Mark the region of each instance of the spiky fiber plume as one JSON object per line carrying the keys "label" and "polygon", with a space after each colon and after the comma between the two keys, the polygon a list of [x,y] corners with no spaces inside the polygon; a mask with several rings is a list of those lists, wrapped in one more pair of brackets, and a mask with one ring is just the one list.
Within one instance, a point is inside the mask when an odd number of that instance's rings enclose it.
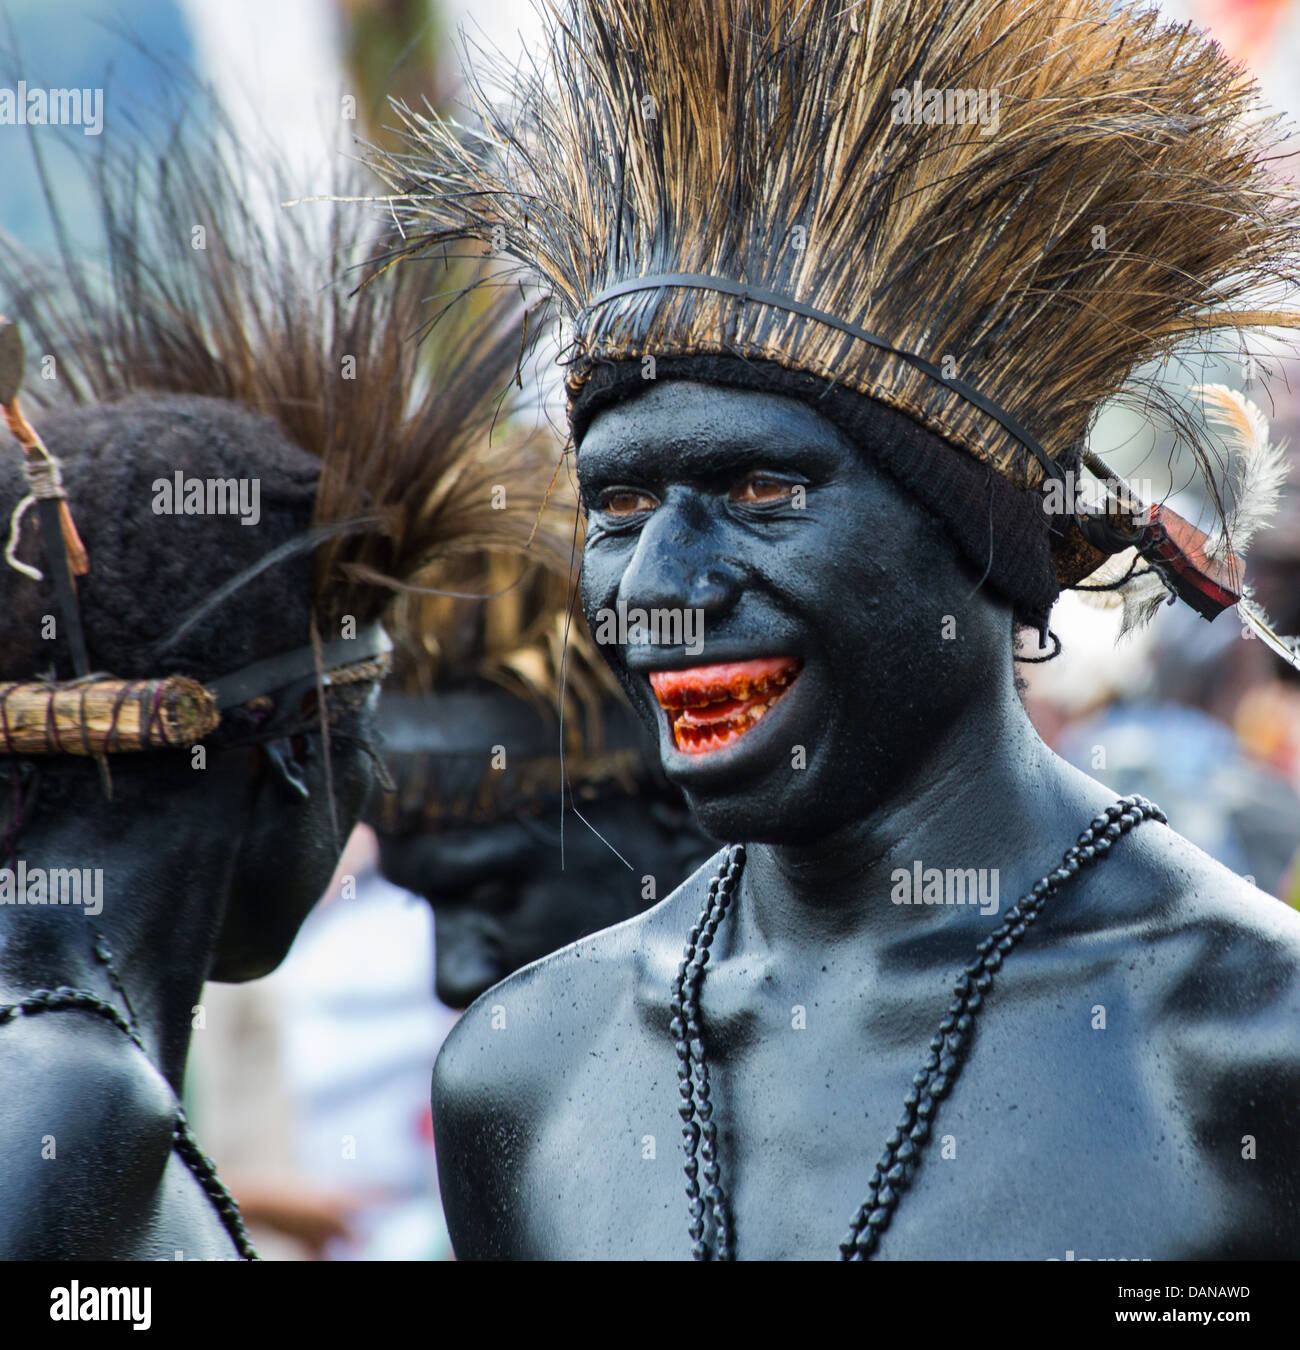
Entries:
{"label": "spiky fiber plume", "polygon": [[[302,188],[269,149],[243,145],[219,107],[198,99],[209,120],[154,129],[132,151],[81,159],[101,206],[106,261],[98,270],[72,251],[44,266],[8,241],[0,241],[0,290],[29,335],[29,345],[57,359],[60,379],[51,386],[33,381],[32,399],[88,404],[143,391],[224,398],[275,419],[289,439],[321,461],[313,524],[323,527],[370,519],[370,526],[328,537],[317,549],[316,613],[323,625],[346,613],[363,623],[381,614],[401,586],[434,559],[484,547],[522,549],[532,532],[560,453],[551,438],[533,431],[537,419],[516,379],[525,316],[517,292],[481,287],[459,304],[455,296],[483,279],[476,264],[403,268],[356,270],[377,254],[376,230],[363,209],[339,200],[280,206]],[[375,184],[359,167],[339,161],[337,195],[371,192]],[[534,541],[540,551],[568,557],[568,535],[542,530]]]}
{"label": "spiky fiber plume", "polygon": [[577,561],[582,549],[582,519],[570,461],[562,461],[548,496],[541,527],[548,539],[569,538],[569,553],[562,559],[550,548],[529,559],[498,551],[466,553],[439,561],[416,577],[417,586],[394,602],[398,636],[390,685],[409,696],[427,696],[439,689],[485,680],[553,715],[562,708],[566,751],[575,755],[600,751],[604,713],[611,701],[622,703],[623,694],[608,665],[599,655],[577,602]]}
{"label": "spiky fiber plume", "polygon": [[[392,685],[407,695],[429,694],[436,690],[483,679],[553,715],[562,707],[566,751],[575,756],[600,751],[604,711],[610,702],[622,702],[623,695],[607,664],[600,657],[574,598],[575,576],[564,568],[534,564],[523,568],[518,558],[497,553],[455,558],[421,576],[420,584],[439,589],[440,594],[414,592],[402,595],[394,606],[400,632],[409,636],[395,651]],[[576,502],[566,502],[569,522],[577,512]]]}
{"label": "spiky fiber plume", "polygon": [[[549,0],[546,49],[528,66],[472,69],[478,122],[465,128],[401,107],[408,152],[375,155],[412,253],[459,239],[487,240],[541,280],[570,320],[569,392],[575,396],[597,360],[723,352],[819,374],[893,406],[1026,488],[1043,472],[996,420],[907,364],[821,322],[754,300],[671,286],[591,305],[593,296],[630,278],[663,273],[709,274],[788,295],[952,371],[1021,422],[1057,460],[1077,450],[1100,403],[1119,394],[1132,370],[1196,334],[1299,321],[1274,307],[1300,276],[1296,199],[1280,192],[1268,162],[1279,129],[1259,114],[1255,89],[1211,42],[1141,6],[1075,0]],[[945,91],[982,91],[997,120],[931,124],[896,120],[918,87]],[[1189,436],[1194,423],[1155,379],[1137,395]]]}

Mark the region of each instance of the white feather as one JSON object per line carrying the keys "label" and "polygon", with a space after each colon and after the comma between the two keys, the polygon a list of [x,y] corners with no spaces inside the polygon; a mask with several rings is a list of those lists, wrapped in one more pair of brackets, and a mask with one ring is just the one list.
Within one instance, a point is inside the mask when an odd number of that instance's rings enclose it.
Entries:
{"label": "white feather", "polygon": [[1135,550],[1130,548],[1108,558],[1104,563],[1088,576],[1077,593],[1090,606],[1102,609],[1117,607],[1123,602],[1122,590],[1096,590],[1087,588],[1113,584],[1127,573],[1136,556]]}
{"label": "white feather", "polygon": [[[1191,390],[1204,396],[1207,423],[1223,432],[1233,499],[1224,524],[1210,534],[1206,546],[1207,557],[1220,562],[1231,552],[1242,558],[1252,539],[1277,511],[1280,492],[1289,470],[1283,447],[1270,444],[1268,421],[1258,406],[1237,391],[1220,384],[1195,385]],[[1120,636],[1149,624],[1170,592],[1157,571],[1140,563],[1128,583],[1114,591],[1080,591],[1088,603],[1101,607],[1123,604]],[[1086,586],[1115,583],[1132,567],[1137,553],[1131,548],[1112,557],[1086,578]]]}
{"label": "white feather", "polygon": [[1249,587],[1246,587],[1241,600],[1236,607],[1244,623],[1276,654],[1300,671],[1300,638],[1279,634],[1267,613],[1255,599]]}
{"label": "white feather", "polygon": [[1135,573],[1131,582],[1122,588],[1123,604],[1123,614],[1120,630],[1121,637],[1148,624],[1167,600],[1171,592],[1162,578],[1154,569],[1145,568]]}
{"label": "white feather", "polygon": [[1283,447],[1270,444],[1268,423],[1261,409],[1239,392],[1221,384],[1195,385],[1191,391],[1203,395],[1207,422],[1224,433],[1224,447],[1230,459],[1233,503],[1226,524],[1212,534],[1205,550],[1210,558],[1222,561],[1231,550],[1241,559],[1257,533],[1277,511],[1280,492],[1289,470]]}

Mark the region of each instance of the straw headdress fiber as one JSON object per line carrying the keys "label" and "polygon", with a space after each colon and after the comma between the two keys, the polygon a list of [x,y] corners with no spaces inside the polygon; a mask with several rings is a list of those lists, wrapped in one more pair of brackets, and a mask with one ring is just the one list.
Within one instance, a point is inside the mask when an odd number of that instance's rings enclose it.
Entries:
{"label": "straw headdress fiber", "polygon": [[[9,616],[6,668],[27,682],[6,690],[7,720],[0,751],[93,753],[190,742],[210,729],[217,707],[239,701],[249,681],[229,681],[224,699],[211,678],[242,664],[221,656],[248,635],[240,615],[267,576],[305,565],[300,599],[311,606],[313,648],[299,646],[278,672],[300,678],[303,661],[329,686],[347,684],[346,665],[374,680],[386,646],[377,626],[402,588],[437,559],[487,547],[568,556],[568,530],[538,529],[538,516],[556,470],[551,443],[534,435],[536,417],[516,376],[526,318],[518,293],[480,289],[458,299],[476,278],[472,267],[382,270],[364,286],[354,268],[375,256],[376,241],[361,212],[341,202],[278,206],[293,193],[282,168],[241,144],[217,108],[205,122],[169,128],[139,151],[84,164],[102,208],[107,267],[97,272],[67,245],[54,264],[0,241],[0,295],[57,379],[30,381],[24,398],[58,458],[57,429],[80,410],[140,422],[134,447],[119,435],[120,462],[101,473],[134,502],[174,446],[225,440],[261,474],[267,515],[302,499],[305,530],[276,549],[253,542],[258,530],[232,531],[241,559],[160,555],[158,573],[144,594],[122,596],[113,589],[114,562],[147,545],[112,520],[124,503],[93,497],[94,469],[78,459],[63,466],[66,501],[88,541],[89,571],[76,582],[94,676],[106,669],[131,692],[110,691],[116,739],[97,724],[89,741],[84,714],[88,670],[76,668],[78,697],[56,696],[48,643],[39,642],[39,616],[51,610],[51,545],[34,513],[23,522],[6,492],[4,523],[15,520],[4,584]],[[142,687],[172,673],[212,684],[207,709],[178,740],[148,708],[125,726]],[[178,611],[168,589],[185,570],[214,578],[200,604]],[[263,657],[304,642],[305,633],[286,631]],[[335,184],[354,193],[369,189],[358,170]],[[358,635],[351,659],[338,636]],[[189,685],[170,692],[188,709]],[[15,719],[31,734],[15,742]]]}
{"label": "straw headdress fiber", "polygon": [[[441,829],[541,813],[571,801],[658,791],[670,793],[616,682],[574,604],[574,579],[564,567],[538,564],[520,581],[516,558],[487,553],[450,560],[420,579],[443,593],[411,592],[394,604],[401,634],[379,719],[394,787],[374,811],[376,826],[390,835]],[[551,503],[572,521],[577,508],[567,481],[560,481]]]}
{"label": "straw headdress fiber", "polygon": [[[1203,335],[1300,324],[1286,305],[1300,275],[1300,214],[1269,164],[1280,128],[1261,113],[1254,85],[1209,40],[1145,7],[1097,0],[553,0],[543,54],[516,69],[472,71],[480,121],[472,130],[403,108],[407,152],[375,155],[412,254],[464,237],[488,241],[538,279],[568,319],[567,390],[576,435],[604,398],[628,395],[652,356],[656,373],[767,387],[808,399],[853,431],[952,528],[962,546],[1031,623],[1041,623],[1061,584],[1075,584],[1106,557],[1058,522],[1053,536],[1032,489],[1079,466],[1088,431],[1101,404],[1125,396],[1174,423],[1218,504],[1211,437],[1157,378],[1133,384],[1134,370]],[[989,518],[998,517],[997,556],[988,560]]]}

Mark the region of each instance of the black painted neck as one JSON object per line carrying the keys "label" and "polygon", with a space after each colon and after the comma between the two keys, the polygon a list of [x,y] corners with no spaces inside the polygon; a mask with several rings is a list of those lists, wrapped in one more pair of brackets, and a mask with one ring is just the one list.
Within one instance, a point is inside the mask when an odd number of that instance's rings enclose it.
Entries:
{"label": "black painted neck", "polygon": [[[1013,688],[1008,650],[1006,671],[991,672],[947,729],[907,770],[875,810],[828,836],[795,845],[749,844],[741,907],[745,925],[762,943],[815,950],[824,943],[859,939],[882,949],[897,942],[942,930],[956,941],[994,928],[999,917],[1042,869],[1032,843],[1039,834],[1050,834],[1048,853],[1060,853],[1071,841],[1080,807],[1060,761],[1039,738]],[[905,871],[910,895],[914,879],[932,867],[997,871],[997,911],[971,903],[893,903],[894,877]]]}
{"label": "black painted neck", "polygon": [[224,804],[195,794],[169,796],[162,787],[147,809],[102,801],[80,810],[57,812],[47,806],[20,833],[14,864],[44,871],[48,893],[53,892],[52,869],[70,869],[96,889],[101,911],[93,915],[87,887],[80,904],[0,905],[0,987],[7,1002],[38,989],[66,985],[87,989],[126,1011],[95,948],[100,937],[111,953],[112,968],[128,996],[149,1056],[180,1095],[193,1022],[223,919],[233,857],[238,848],[239,805],[234,796]]}

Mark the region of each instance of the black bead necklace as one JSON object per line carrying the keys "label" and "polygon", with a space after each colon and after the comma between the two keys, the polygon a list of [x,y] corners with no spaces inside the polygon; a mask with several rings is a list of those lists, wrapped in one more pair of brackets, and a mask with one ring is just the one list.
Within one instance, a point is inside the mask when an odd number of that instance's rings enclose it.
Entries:
{"label": "black bead necklace", "polygon": [[[94,952],[97,960],[105,967],[110,982],[123,999],[128,1011],[125,1017],[114,1005],[101,999],[91,991],[64,986],[54,989],[36,990],[16,1004],[0,1004],[0,1027],[20,1016],[75,1010],[87,1012],[102,1017],[129,1038],[148,1059],[148,1053],[139,1034],[131,1004],[113,966],[111,953],[102,937],[96,937]],[[190,1127],[184,1108],[178,1101],[173,1119],[171,1145],[191,1172],[209,1200],[241,1257],[246,1260],[260,1260],[245,1228],[236,1200],[221,1181],[214,1163],[203,1153]]]}
{"label": "black bead necklace", "polygon": [[[999,927],[981,942],[954,987],[954,997],[929,1046],[928,1055],[904,1099],[904,1112],[874,1169],[868,1189],[839,1248],[842,1260],[864,1260],[873,1254],[919,1164],[940,1101],[951,1091],[971,1045],[975,1016],[1001,964],[1042,910],[1045,901],[1083,867],[1105,858],[1114,842],[1145,819],[1168,823],[1162,810],[1139,795],[1123,798],[1090,822],[1055,870],[1042,878],[1008,911]],[[671,1029],[677,1053],[692,1250],[695,1260],[734,1260],[734,1245],[717,1152],[717,1137],[701,1028],[699,996],[712,942],[737,890],[745,859],[745,845],[733,845],[712,880],[704,907],[691,931],[673,988]],[[712,1246],[706,1231],[706,1219],[712,1226]]]}

